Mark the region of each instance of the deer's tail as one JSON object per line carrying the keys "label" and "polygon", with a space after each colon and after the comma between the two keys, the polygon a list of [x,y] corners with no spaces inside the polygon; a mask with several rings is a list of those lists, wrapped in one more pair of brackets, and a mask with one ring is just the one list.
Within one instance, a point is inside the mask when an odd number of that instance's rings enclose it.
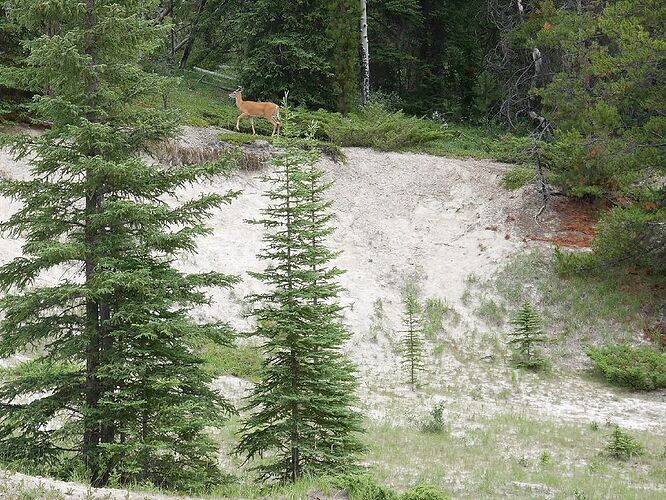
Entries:
{"label": "deer's tail", "polygon": [[278,122],[282,122],[281,121],[280,107],[276,105],[275,113],[274,115]]}

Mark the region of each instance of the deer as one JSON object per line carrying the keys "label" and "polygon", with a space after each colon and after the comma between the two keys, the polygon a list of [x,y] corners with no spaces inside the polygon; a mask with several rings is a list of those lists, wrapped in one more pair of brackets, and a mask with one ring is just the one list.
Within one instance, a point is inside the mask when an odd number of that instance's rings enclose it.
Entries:
{"label": "deer", "polygon": [[229,97],[234,98],[237,106],[241,113],[238,117],[236,125],[236,130],[240,131],[239,125],[240,119],[249,117],[251,121],[253,135],[256,135],[254,124],[254,117],[263,117],[273,124],[273,131],[272,136],[279,135],[281,125],[280,118],[280,111],[279,106],[271,102],[266,102],[244,101],[242,97],[242,87],[238,87],[236,90],[229,94]]}

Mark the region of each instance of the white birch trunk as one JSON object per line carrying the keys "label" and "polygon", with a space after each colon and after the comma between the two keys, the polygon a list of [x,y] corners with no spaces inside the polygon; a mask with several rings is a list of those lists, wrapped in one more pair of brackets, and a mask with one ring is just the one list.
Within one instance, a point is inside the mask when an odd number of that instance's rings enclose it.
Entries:
{"label": "white birch trunk", "polygon": [[369,101],[370,93],[370,78],[369,55],[367,24],[367,0],[361,0],[361,24],[360,22],[361,36],[362,62],[362,102],[365,106]]}

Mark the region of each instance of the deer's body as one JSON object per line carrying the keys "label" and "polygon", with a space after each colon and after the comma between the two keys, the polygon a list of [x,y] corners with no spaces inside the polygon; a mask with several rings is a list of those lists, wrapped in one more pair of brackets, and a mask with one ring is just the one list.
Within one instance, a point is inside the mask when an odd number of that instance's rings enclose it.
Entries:
{"label": "deer's body", "polygon": [[236,130],[240,130],[239,125],[241,118],[250,118],[252,127],[253,135],[256,135],[253,118],[257,117],[263,117],[273,124],[273,131],[272,135],[279,134],[281,124],[280,119],[279,106],[270,102],[264,102],[246,101],[242,99],[242,88],[239,88],[228,96],[234,98],[238,109],[241,113],[238,117],[236,126]]}

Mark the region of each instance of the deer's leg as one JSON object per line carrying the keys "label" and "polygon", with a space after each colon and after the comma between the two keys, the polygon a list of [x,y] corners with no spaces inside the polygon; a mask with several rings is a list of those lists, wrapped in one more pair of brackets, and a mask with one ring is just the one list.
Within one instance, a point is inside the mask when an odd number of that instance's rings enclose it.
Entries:
{"label": "deer's leg", "polygon": [[250,118],[251,122],[252,130],[253,135],[256,135],[256,133],[254,125],[254,121],[253,117]]}
{"label": "deer's leg", "polygon": [[241,119],[242,118],[246,118],[249,116],[245,113],[241,113],[238,117],[236,126],[236,130],[240,132],[239,123]]}
{"label": "deer's leg", "polygon": [[272,135],[273,137],[276,133],[276,130],[279,136],[279,129],[280,123],[276,118],[271,116],[272,117],[268,117],[268,119],[273,125],[273,130]]}

